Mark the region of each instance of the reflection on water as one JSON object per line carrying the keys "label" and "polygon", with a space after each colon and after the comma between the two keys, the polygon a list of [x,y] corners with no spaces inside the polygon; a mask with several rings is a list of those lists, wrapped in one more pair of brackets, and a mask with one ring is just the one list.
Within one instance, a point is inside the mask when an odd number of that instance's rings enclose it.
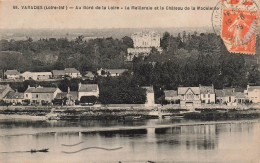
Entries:
{"label": "reflection on water", "polygon": [[[259,123],[242,123],[240,124],[223,124],[209,125],[187,126],[168,128],[161,128],[155,129],[151,128],[145,129],[138,129],[126,131],[92,132],[93,133],[79,132],[60,133],[53,132],[43,133],[34,135],[4,136],[0,136],[0,152],[25,151],[32,149],[38,149],[49,148],[49,153],[0,153],[0,162],[28,162],[58,162],[84,162],[88,161],[93,162],[144,161],[162,161],[167,162],[171,161],[180,162],[256,162],[260,161],[260,140],[260,132]],[[113,121],[111,122],[93,121],[81,122],[56,122],[52,123],[44,122],[40,122],[12,121],[0,123],[1,132],[14,134],[22,131],[25,132],[49,130],[52,129],[58,131],[64,128],[77,128],[103,126],[126,126],[160,124],[174,123],[171,121],[165,121],[154,120],[150,121],[132,122],[128,124]],[[102,147],[100,148],[94,148],[92,147]],[[106,150],[108,149],[116,149],[114,150]]]}

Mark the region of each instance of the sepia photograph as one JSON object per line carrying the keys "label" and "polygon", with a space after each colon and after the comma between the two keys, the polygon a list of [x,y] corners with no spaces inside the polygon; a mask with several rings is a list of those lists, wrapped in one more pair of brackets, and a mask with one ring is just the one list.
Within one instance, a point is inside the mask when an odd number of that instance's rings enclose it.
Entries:
{"label": "sepia photograph", "polygon": [[260,163],[260,52],[259,23],[259,0],[59,0],[0,0],[0,163],[176,163]]}

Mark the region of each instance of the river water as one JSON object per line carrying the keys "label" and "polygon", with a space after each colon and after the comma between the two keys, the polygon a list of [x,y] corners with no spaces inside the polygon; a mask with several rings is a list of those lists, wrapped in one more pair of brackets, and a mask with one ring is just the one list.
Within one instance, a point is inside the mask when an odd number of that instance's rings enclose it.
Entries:
{"label": "river water", "polygon": [[[38,162],[36,163],[46,162],[50,163],[55,162],[59,163],[68,162],[74,163],[81,162],[146,162],[150,161],[157,162],[232,162],[236,163],[260,162],[260,125],[259,121],[241,121],[241,123],[214,124],[208,125],[180,126],[163,129],[158,129],[150,128],[146,130],[102,132],[76,132],[79,130],[100,127],[110,128],[114,127],[135,126],[155,126],[169,124],[188,123],[196,123],[199,121],[175,120],[149,120],[129,122],[107,121],[83,121],[79,122],[57,121],[49,121],[5,120],[0,120],[0,163],[8,162],[12,163],[21,162],[27,163],[32,162]],[[45,153],[40,153],[22,152],[34,149],[42,149],[49,148],[49,152]],[[123,147],[116,150],[107,150],[92,148],[80,151],[79,150],[89,147],[116,148]],[[67,145],[75,145],[73,146],[65,146]]]}

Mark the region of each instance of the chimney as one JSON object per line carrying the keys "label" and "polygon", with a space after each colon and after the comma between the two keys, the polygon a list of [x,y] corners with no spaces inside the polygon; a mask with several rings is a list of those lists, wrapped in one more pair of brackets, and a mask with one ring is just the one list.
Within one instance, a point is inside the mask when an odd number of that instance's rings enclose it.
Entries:
{"label": "chimney", "polygon": [[78,90],[79,90],[81,86],[81,81],[78,85]]}
{"label": "chimney", "polygon": [[70,91],[70,87],[69,86],[67,92],[69,95]]}

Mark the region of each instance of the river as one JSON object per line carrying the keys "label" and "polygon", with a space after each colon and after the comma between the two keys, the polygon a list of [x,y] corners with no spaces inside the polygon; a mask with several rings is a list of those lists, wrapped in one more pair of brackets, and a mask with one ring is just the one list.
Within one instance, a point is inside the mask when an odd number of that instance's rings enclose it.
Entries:
{"label": "river", "polygon": [[[84,162],[146,162],[150,161],[157,162],[210,162],[214,163],[223,162],[233,162],[237,163],[260,162],[260,121],[241,121],[241,123],[214,124],[204,125],[175,126],[171,128],[158,129],[150,128],[146,130],[124,131],[83,132],[77,132],[85,129],[98,128],[106,128],[134,126],[154,126],[172,124],[189,124],[201,122],[202,121],[174,120],[161,120],[155,119],[153,120],[146,120],[130,122],[106,121],[83,121],[79,122],[61,121],[40,121],[18,120],[1,120],[0,123],[0,163],[11,162],[9,163],[24,162],[26,163],[35,162],[39,163],[44,162],[52,163],[69,162],[73,163]],[[34,149],[42,149],[49,148],[49,152],[45,153],[40,153],[22,152]],[[110,149],[117,148],[114,150],[106,150],[88,147],[98,147]],[[81,151],[78,150],[89,148]]]}

